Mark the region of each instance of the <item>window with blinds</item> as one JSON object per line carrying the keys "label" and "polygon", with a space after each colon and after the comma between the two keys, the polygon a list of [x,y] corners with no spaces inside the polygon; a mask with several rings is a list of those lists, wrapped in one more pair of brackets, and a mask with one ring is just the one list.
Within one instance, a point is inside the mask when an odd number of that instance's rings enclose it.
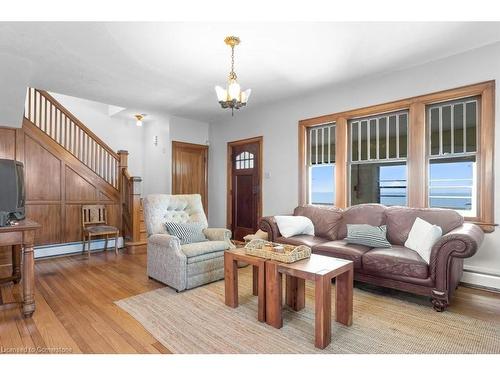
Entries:
{"label": "window with blinds", "polygon": [[335,124],[325,124],[308,129],[307,138],[307,158],[309,183],[308,186],[309,198],[308,200],[310,204],[327,205],[333,205],[335,202]]}
{"label": "window with blinds", "polygon": [[428,184],[428,203],[430,207],[449,208],[454,209],[466,216],[477,216],[477,175],[476,171],[477,147],[477,134],[479,126],[479,116],[478,112],[479,102],[478,98],[473,97],[457,100],[434,104],[427,106],[429,175]]}
{"label": "window with blinds", "polygon": [[365,203],[380,203],[386,205],[407,205],[407,175],[406,160],[408,152],[408,110],[349,120],[348,124],[350,142],[350,201],[351,205]]}

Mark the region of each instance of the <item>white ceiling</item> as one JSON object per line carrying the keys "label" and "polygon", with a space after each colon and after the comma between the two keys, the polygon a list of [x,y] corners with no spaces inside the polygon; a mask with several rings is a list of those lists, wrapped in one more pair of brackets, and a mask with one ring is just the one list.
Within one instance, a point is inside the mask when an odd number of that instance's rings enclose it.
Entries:
{"label": "white ceiling", "polygon": [[0,53],[21,57],[33,62],[29,80],[32,86],[51,91],[143,111],[157,111],[204,121],[210,121],[225,113],[218,105],[213,87],[217,84],[224,84],[229,71],[230,49],[222,42],[225,36],[231,34],[239,36],[243,42],[236,49],[236,72],[243,89],[250,87],[253,92],[248,106],[253,106],[315,90],[364,76],[380,74],[452,55],[500,40],[500,22],[490,23],[461,22],[457,23],[245,23],[235,24],[213,23],[0,23]]}

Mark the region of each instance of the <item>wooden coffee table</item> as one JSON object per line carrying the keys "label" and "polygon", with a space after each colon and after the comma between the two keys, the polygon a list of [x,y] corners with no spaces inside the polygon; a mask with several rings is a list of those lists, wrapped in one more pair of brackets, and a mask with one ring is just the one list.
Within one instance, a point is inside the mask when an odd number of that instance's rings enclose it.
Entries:
{"label": "wooden coffee table", "polygon": [[235,308],[238,307],[238,261],[250,264],[253,268],[253,295],[258,295],[258,320],[265,323],[266,305],[265,272],[265,259],[245,254],[245,248],[237,248],[235,249],[225,251],[224,256],[224,269],[225,291],[225,305]]}
{"label": "wooden coffee table", "polygon": [[297,311],[305,307],[305,280],[312,280],[315,284],[315,346],[322,349],[328,346],[331,341],[331,291],[332,279],[336,279],[335,309],[336,321],[348,326],[352,325],[353,297],[353,262],[346,260],[320,255],[312,254],[310,258],[289,264],[266,260],[266,322],[276,328],[281,328],[283,324],[282,313],[282,274],[286,274],[286,303],[293,309]]}

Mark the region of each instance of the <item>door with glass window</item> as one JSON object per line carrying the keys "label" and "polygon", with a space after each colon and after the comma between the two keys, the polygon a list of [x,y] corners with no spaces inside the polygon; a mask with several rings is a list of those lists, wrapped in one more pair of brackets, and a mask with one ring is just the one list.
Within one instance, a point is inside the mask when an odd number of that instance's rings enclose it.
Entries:
{"label": "door with glass window", "polygon": [[262,137],[245,140],[228,143],[228,155],[230,158],[230,166],[229,171],[230,177],[228,181],[230,184],[229,188],[228,211],[230,215],[228,219],[230,227],[233,233],[233,238],[237,240],[242,240],[244,236],[255,233],[258,228],[258,223],[261,213],[261,159]]}

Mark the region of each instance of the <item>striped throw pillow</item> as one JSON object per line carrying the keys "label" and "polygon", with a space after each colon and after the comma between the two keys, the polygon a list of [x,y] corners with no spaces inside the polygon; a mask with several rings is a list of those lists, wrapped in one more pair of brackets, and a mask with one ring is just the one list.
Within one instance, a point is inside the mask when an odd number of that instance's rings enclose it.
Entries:
{"label": "striped throw pillow", "polygon": [[364,245],[369,247],[376,248],[388,248],[392,246],[387,240],[386,234],[387,230],[385,225],[377,227],[366,224],[347,224],[347,232],[348,234],[345,240],[348,243]]}
{"label": "striped throw pillow", "polygon": [[169,234],[178,237],[180,241],[181,245],[192,243],[208,241],[203,232],[203,228],[201,224],[197,223],[182,223],[166,222],[166,227]]}

